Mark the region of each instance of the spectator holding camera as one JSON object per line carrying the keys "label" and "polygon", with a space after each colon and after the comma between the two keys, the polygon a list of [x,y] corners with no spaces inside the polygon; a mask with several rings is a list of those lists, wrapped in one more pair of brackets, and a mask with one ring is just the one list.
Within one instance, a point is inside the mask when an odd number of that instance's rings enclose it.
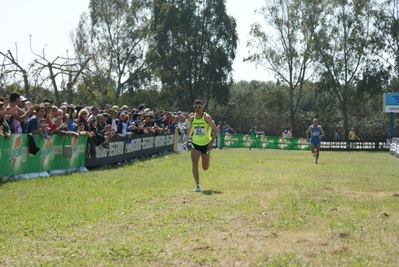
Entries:
{"label": "spectator holding camera", "polygon": [[[9,123],[10,127],[12,133],[23,133],[23,125],[24,121],[32,115],[37,107],[37,105],[32,105],[29,110],[25,111],[19,106],[24,106],[24,105],[21,100],[21,95],[15,92],[14,92],[10,94],[9,103],[9,108],[14,111],[10,111],[12,112]],[[26,98],[22,98],[22,100],[26,100]]]}

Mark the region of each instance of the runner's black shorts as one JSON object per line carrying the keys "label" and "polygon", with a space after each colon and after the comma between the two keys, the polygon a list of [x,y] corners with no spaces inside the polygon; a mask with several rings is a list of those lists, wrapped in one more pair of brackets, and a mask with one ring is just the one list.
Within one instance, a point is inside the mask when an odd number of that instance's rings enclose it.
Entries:
{"label": "runner's black shorts", "polygon": [[198,150],[203,154],[209,154],[210,152],[207,147],[208,147],[208,145],[204,145],[204,146],[197,145],[193,143],[192,144],[192,148],[196,150]]}

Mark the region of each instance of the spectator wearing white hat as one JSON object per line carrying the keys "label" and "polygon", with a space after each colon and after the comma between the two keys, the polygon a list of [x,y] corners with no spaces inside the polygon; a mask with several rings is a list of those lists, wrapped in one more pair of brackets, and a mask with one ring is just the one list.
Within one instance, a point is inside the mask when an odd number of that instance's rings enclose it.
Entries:
{"label": "spectator wearing white hat", "polygon": [[37,105],[32,105],[30,109],[28,111],[24,111],[20,106],[24,106],[23,102],[27,100],[26,97],[22,98],[24,101],[21,102],[21,95],[18,93],[14,92],[10,94],[9,101],[9,108],[14,110],[13,114],[10,119],[10,128],[12,133],[23,133],[26,127],[26,125],[25,120],[30,118],[34,112],[34,111],[37,107]]}

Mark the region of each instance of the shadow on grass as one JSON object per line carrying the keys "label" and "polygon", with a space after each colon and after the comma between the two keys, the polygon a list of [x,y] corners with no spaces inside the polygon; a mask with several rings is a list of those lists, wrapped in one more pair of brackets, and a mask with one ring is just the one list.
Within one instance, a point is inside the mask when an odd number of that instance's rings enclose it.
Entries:
{"label": "shadow on grass", "polygon": [[222,194],[222,193],[221,191],[213,190],[205,190],[201,191],[202,194],[207,195]]}

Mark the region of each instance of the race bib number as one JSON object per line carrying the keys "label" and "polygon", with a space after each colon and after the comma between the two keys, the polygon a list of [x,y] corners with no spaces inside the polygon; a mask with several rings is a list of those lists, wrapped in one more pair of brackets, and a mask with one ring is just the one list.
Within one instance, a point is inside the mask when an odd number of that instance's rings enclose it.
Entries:
{"label": "race bib number", "polygon": [[205,134],[205,128],[203,127],[196,127],[195,130],[195,134],[199,136],[201,136]]}
{"label": "race bib number", "polygon": [[318,137],[320,133],[318,132],[312,132],[312,136],[317,137]]}

